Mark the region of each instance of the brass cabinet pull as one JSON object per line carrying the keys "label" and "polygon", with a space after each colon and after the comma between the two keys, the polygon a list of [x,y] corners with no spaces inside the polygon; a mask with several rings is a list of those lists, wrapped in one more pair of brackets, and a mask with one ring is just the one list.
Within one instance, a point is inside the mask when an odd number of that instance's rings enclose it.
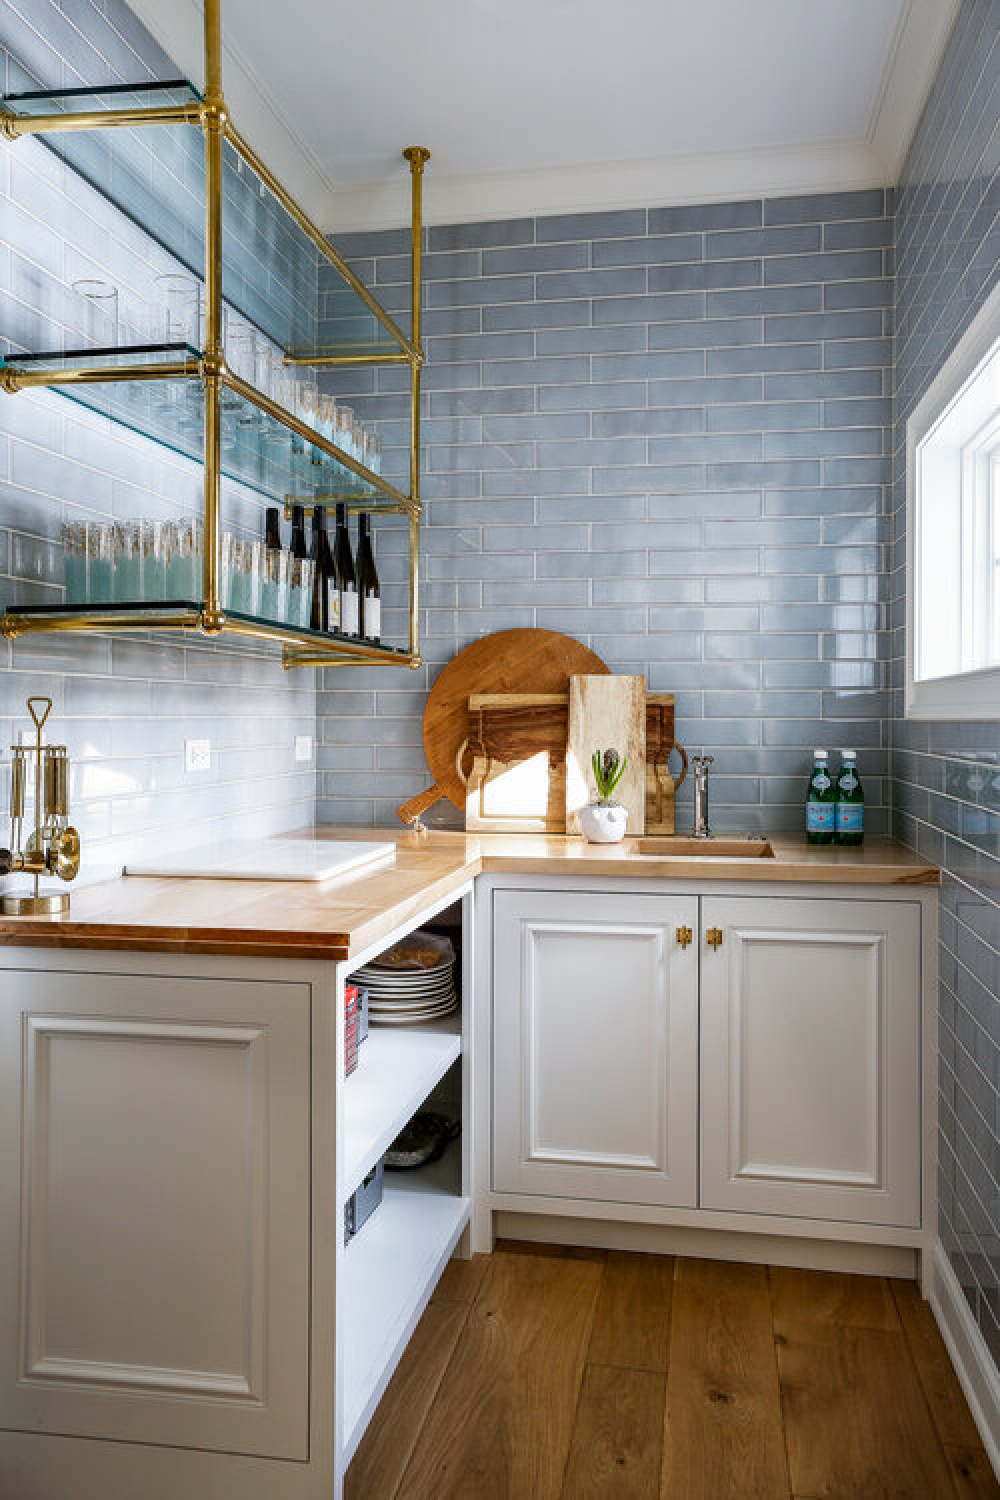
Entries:
{"label": "brass cabinet pull", "polygon": [[717,950],[723,941],[723,934],[722,929],[715,927],[710,927],[706,933],[706,940],[708,944],[713,950]]}
{"label": "brass cabinet pull", "polygon": [[693,936],[692,929],[688,926],[679,926],[676,931],[676,940],[683,950],[691,943]]}

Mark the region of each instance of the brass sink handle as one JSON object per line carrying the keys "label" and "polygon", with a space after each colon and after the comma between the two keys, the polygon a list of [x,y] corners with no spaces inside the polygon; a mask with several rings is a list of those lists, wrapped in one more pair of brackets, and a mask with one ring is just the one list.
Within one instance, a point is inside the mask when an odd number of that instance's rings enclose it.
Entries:
{"label": "brass sink handle", "polygon": [[684,949],[691,943],[693,936],[692,928],[688,926],[679,926],[676,931],[676,939],[681,948]]}
{"label": "brass sink handle", "polygon": [[717,950],[721,945],[723,941],[723,934],[722,929],[715,927],[709,927],[706,933],[706,941],[713,951]]}

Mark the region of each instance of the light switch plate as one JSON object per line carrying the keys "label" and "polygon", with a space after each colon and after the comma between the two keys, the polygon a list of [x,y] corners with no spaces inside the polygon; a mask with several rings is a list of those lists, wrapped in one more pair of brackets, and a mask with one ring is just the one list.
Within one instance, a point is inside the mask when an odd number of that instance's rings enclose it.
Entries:
{"label": "light switch plate", "polygon": [[310,762],[313,754],[313,741],[310,735],[300,735],[295,737],[294,744],[294,758],[297,763]]}
{"label": "light switch plate", "polygon": [[185,741],[185,769],[187,773],[193,773],[207,771],[211,768],[211,743],[209,739],[193,739]]}

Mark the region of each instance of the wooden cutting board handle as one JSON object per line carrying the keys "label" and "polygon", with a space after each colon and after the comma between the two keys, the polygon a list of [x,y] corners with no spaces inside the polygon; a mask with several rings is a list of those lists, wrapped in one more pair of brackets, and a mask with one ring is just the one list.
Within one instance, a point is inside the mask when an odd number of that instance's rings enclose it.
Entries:
{"label": "wooden cutting board handle", "polygon": [[414,824],[419,822],[421,815],[442,798],[446,795],[437,782],[430,786],[397,808],[397,815],[404,824]]}

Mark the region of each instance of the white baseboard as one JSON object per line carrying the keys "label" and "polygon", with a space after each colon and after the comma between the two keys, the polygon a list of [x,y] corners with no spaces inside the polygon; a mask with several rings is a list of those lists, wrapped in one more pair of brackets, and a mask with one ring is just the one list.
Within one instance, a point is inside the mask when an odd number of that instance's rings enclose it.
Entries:
{"label": "white baseboard", "polygon": [[1000,1377],[942,1245],[939,1241],[934,1249],[932,1278],[929,1301],[995,1473],[1000,1477]]}

